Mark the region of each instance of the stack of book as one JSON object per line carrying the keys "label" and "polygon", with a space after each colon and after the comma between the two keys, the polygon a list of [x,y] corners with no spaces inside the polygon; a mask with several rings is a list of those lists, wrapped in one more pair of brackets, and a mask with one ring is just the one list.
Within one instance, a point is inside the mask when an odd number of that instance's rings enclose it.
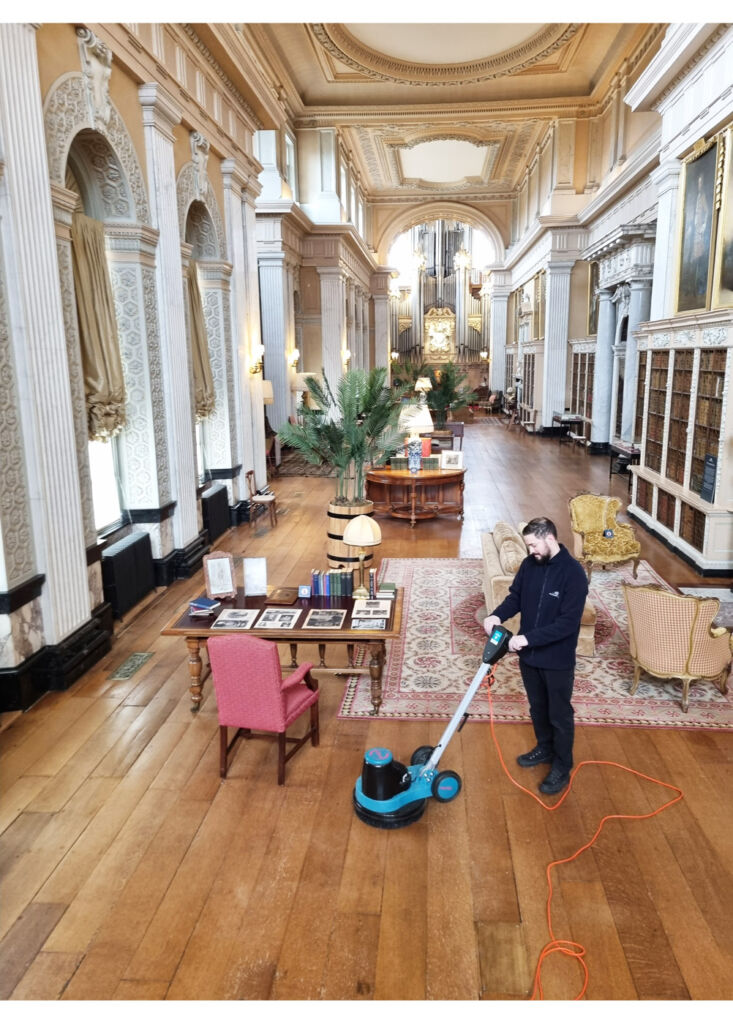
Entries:
{"label": "stack of book", "polygon": [[313,597],[322,596],[348,597],[352,595],[353,589],[353,570],[345,569],[315,570],[311,574],[311,591]]}
{"label": "stack of book", "polygon": [[190,601],[189,608],[189,615],[192,617],[206,617],[214,614],[221,608],[221,602],[215,599],[211,599],[206,597],[199,597]]}
{"label": "stack of book", "polygon": [[378,584],[378,586],[376,595],[377,599],[388,599],[393,600],[396,596],[396,584],[384,581]]}

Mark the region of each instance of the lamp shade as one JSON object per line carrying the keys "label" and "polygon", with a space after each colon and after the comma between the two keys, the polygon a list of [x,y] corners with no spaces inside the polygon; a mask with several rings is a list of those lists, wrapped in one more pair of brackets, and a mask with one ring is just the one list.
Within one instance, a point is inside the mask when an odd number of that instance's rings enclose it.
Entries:
{"label": "lamp shade", "polygon": [[415,387],[415,391],[422,392],[426,392],[432,389],[432,384],[430,378],[426,377],[420,377],[416,379]]}
{"label": "lamp shade", "polygon": [[262,384],[262,388],[263,404],[266,405],[274,404],[274,399],[273,386],[271,381],[263,379]]}
{"label": "lamp shade", "polygon": [[403,408],[400,414],[398,425],[399,430],[408,433],[430,433],[434,428],[433,420],[427,405],[420,404],[418,405],[408,405]]}
{"label": "lamp shade", "polygon": [[369,547],[377,545],[381,542],[381,530],[378,523],[371,516],[358,515],[346,525],[342,538],[343,543],[352,547]]}

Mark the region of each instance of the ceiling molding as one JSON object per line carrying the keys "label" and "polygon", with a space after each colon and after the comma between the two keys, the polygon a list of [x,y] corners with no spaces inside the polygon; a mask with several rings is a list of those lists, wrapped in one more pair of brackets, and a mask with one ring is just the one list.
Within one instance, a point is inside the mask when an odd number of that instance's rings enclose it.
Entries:
{"label": "ceiling molding", "polygon": [[501,53],[463,63],[425,64],[399,59],[373,49],[359,42],[343,25],[316,23],[308,26],[308,30],[324,50],[343,64],[367,78],[417,86],[431,86],[469,84],[490,80],[530,69],[554,54],[576,35],[581,26],[573,23],[546,25],[524,42]]}

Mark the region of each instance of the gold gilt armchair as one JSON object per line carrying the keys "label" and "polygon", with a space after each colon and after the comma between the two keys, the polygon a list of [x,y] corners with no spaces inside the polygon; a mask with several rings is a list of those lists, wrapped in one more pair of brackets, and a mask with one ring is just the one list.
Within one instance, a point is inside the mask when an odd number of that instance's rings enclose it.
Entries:
{"label": "gold gilt armchair", "polygon": [[631,526],[617,523],[616,514],[621,505],[620,500],[613,497],[586,493],[582,493],[569,500],[569,507],[575,557],[585,566],[589,582],[594,567],[633,561],[633,578],[637,577],[641,547]]}
{"label": "gold gilt armchair", "polygon": [[721,693],[727,694],[727,679],[731,663],[733,642],[730,632],[723,627],[713,628],[711,624],[721,604],[718,599],[678,595],[654,585],[637,586],[622,584],[628,615],[630,652],[634,665],[634,677],[630,692],[636,693],[641,670],[663,679],[680,679],[682,683],[682,710],[688,711],[690,683],[696,679],[713,679]]}

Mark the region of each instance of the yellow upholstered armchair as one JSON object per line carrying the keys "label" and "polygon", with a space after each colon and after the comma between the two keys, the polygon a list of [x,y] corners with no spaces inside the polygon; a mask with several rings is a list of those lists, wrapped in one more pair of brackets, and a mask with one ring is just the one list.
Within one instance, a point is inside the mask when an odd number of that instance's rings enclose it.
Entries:
{"label": "yellow upholstered armchair", "polygon": [[582,493],[569,500],[569,507],[574,546],[574,555],[585,567],[589,582],[594,567],[633,561],[633,577],[636,579],[641,547],[631,526],[617,523],[616,514],[621,505],[620,500],[613,497],[588,493]]}
{"label": "yellow upholstered armchair", "polygon": [[727,679],[731,663],[733,642],[730,632],[723,627],[713,628],[711,624],[721,604],[717,598],[703,598],[676,594],[654,585],[637,586],[622,584],[628,615],[630,653],[634,664],[634,677],[630,692],[635,694],[642,670],[656,677],[682,680],[682,710],[688,711],[690,683],[696,679],[713,679],[723,695],[727,693]]}

